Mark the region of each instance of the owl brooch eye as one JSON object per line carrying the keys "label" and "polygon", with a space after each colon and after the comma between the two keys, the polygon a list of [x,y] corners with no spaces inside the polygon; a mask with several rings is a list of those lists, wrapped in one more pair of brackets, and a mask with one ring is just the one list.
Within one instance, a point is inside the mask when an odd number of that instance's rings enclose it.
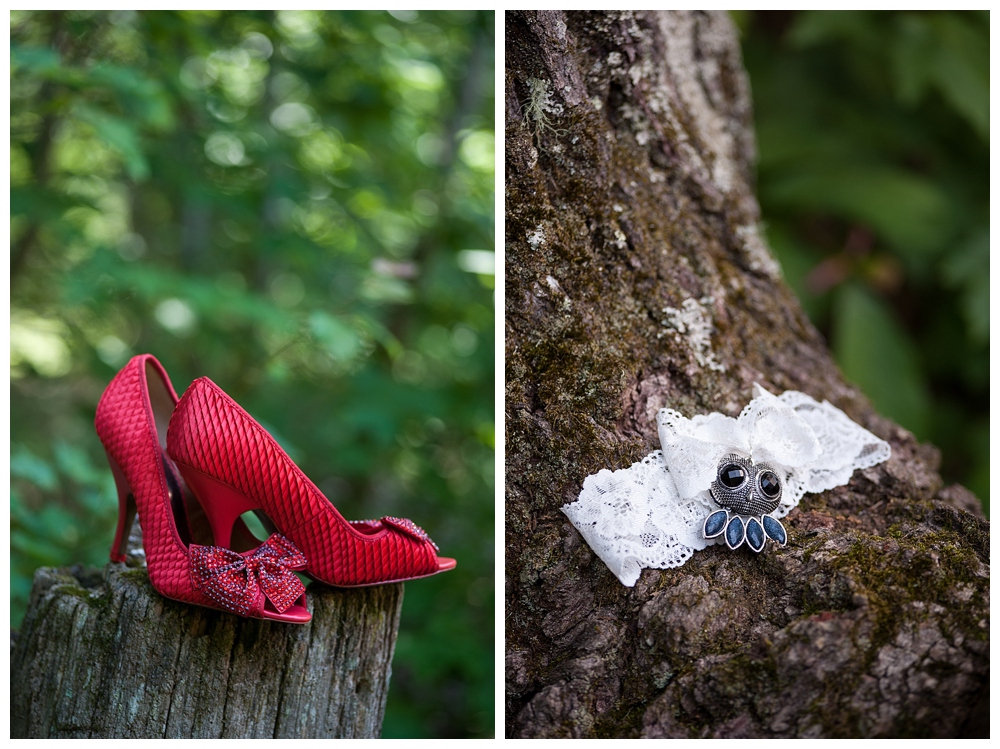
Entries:
{"label": "owl brooch eye", "polygon": [[787,540],[787,534],[779,521],[771,516],[780,503],[782,488],[781,480],[777,472],[767,463],[754,464],[748,458],[735,454],[728,454],[719,463],[716,480],[711,484],[710,493],[715,502],[721,509],[710,514],[704,522],[703,533],[708,540],[723,535],[728,546],[733,550],[745,542],[753,551],[759,552],[763,549],[767,536],[783,547]]}

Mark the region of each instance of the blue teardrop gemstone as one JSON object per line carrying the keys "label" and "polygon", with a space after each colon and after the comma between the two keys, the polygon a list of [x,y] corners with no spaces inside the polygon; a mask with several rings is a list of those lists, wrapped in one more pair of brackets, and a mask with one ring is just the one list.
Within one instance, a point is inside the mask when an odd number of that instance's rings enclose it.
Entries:
{"label": "blue teardrop gemstone", "polygon": [[782,524],[777,520],[770,516],[763,516],[763,526],[767,535],[783,547],[787,541],[786,532]]}
{"label": "blue teardrop gemstone", "polygon": [[730,548],[734,549],[741,545],[745,538],[745,530],[743,521],[738,517],[733,517],[727,526],[725,535],[727,544]]}
{"label": "blue teardrop gemstone", "polygon": [[722,534],[725,528],[728,515],[725,510],[720,510],[709,515],[704,524],[704,534],[705,538],[714,538]]}
{"label": "blue teardrop gemstone", "polygon": [[746,531],[747,544],[756,552],[760,552],[763,548],[765,543],[765,536],[763,528],[756,518],[752,518],[747,522]]}

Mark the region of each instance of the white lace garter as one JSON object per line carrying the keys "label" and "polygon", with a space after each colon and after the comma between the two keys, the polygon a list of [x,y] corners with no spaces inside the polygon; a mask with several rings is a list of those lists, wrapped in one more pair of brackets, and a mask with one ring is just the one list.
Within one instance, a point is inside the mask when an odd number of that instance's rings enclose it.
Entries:
{"label": "white lace garter", "polygon": [[794,390],[775,396],[755,383],[753,399],[735,419],[716,412],[689,419],[670,409],[660,410],[657,419],[661,448],[625,470],[603,470],[586,478],[578,500],[561,508],[599,557],[625,586],[634,586],[643,567],[662,569],[682,566],[695,551],[723,541],[732,549],[744,543],[756,552],[762,550],[768,537],[783,546],[787,537],[779,519],[791,512],[806,492],[819,492],[846,484],[853,472],[888,460],[891,446],[849,419],[840,409]]}

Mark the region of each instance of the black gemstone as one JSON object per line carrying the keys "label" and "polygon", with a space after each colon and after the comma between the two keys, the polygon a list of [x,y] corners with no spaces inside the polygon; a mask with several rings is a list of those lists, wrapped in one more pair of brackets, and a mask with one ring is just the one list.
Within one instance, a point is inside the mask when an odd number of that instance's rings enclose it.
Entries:
{"label": "black gemstone", "polygon": [[771,471],[764,471],[761,475],[759,480],[761,492],[768,498],[772,498],[777,497],[780,492],[780,483],[777,475]]}
{"label": "black gemstone", "polygon": [[733,489],[737,488],[745,482],[747,476],[747,472],[744,468],[736,464],[727,464],[721,468],[719,475],[719,479],[722,484],[728,488]]}

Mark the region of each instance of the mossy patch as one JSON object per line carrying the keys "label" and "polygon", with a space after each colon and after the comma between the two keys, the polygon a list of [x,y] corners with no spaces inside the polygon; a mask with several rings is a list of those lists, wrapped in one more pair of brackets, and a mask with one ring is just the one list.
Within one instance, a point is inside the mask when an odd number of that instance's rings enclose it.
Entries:
{"label": "mossy patch", "polygon": [[860,585],[874,616],[874,626],[870,651],[872,655],[885,644],[892,642],[903,628],[928,616],[930,610],[915,608],[912,603],[937,604],[949,612],[941,620],[949,629],[954,628],[974,637],[988,638],[988,633],[977,625],[987,607],[981,591],[980,562],[974,550],[955,533],[946,531],[920,533],[913,529],[906,533],[898,529],[889,539],[868,536],[860,537],[835,561],[835,566]]}

